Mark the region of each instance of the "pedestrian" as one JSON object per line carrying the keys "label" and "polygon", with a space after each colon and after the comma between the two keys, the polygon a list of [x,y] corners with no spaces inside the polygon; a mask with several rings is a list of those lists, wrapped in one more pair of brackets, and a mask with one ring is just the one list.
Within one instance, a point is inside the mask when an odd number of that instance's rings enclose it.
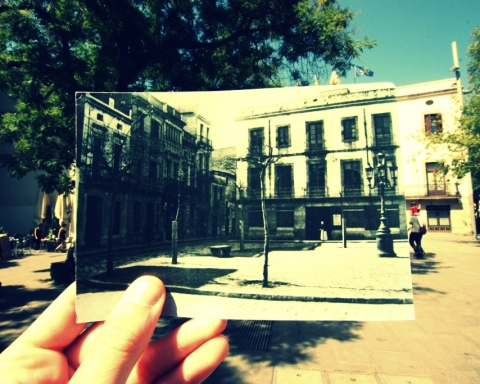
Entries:
{"label": "pedestrian", "polygon": [[150,343],[151,336],[156,326],[166,298],[165,286],[158,278],[151,276],[142,276],[131,284],[120,301],[105,322],[99,322],[87,328],[81,323],[76,323],[75,312],[75,283],[66,289],[23,334],[0,354],[0,383],[25,382],[35,383],[58,382],[93,383],[97,382],[110,383],[140,382],[145,383],[161,382],[166,383],[202,383],[218,366],[228,353],[228,340],[221,334],[226,326],[226,320],[206,319],[194,319],[190,320],[166,336]]}
{"label": "pedestrian", "polygon": [[58,246],[55,248],[55,252],[60,251],[66,250],[66,224],[64,223],[63,222],[58,232],[57,241]]}
{"label": "pedestrian", "polygon": [[328,240],[328,235],[326,230],[325,229],[325,225],[323,221],[321,221],[320,226],[320,239],[321,241],[325,241]]}
{"label": "pedestrian", "polygon": [[412,215],[419,212],[419,209],[415,202],[411,202],[409,210],[410,208],[411,215]]}
{"label": "pedestrian", "polygon": [[36,250],[40,250],[41,246],[41,241],[44,237],[42,226],[42,224],[40,224],[36,226],[34,230],[34,249]]}
{"label": "pedestrian", "polygon": [[425,253],[422,247],[421,242],[424,233],[426,233],[426,225],[424,220],[420,213],[419,209],[417,213],[412,214],[410,221],[410,225],[408,229],[410,231],[409,238],[409,243],[414,250],[416,257],[422,257]]}

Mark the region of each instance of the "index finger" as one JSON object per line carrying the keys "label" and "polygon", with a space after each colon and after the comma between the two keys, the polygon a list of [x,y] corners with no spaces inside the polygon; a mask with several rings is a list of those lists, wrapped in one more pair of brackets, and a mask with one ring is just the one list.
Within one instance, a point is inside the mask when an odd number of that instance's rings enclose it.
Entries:
{"label": "index finger", "polygon": [[143,276],[133,282],[113,311],[99,329],[94,339],[90,344],[76,372],[72,378],[71,383],[78,382],[89,382],[114,383],[125,382],[147,345],[152,335],[165,300],[165,287],[160,280],[152,276]]}
{"label": "index finger", "polygon": [[61,351],[72,343],[85,327],[85,324],[76,324],[75,305],[75,283],[72,283],[39,317],[12,345],[20,343],[29,343],[39,348]]}

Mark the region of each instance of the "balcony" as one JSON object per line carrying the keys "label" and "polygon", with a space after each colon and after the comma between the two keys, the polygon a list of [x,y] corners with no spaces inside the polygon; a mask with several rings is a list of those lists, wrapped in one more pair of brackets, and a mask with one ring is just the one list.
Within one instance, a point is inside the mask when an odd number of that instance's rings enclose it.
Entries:
{"label": "balcony", "polygon": [[201,135],[197,135],[197,144],[201,144],[209,149],[213,148],[212,147],[212,141],[209,139]]}
{"label": "balcony", "polygon": [[405,185],[404,189],[405,191],[405,196],[409,198],[416,198],[425,197],[441,199],[446,198],[457,198],[461,196],[458,190],[458,184],[454,183],[446,183],[444,184],[427,184]]}
{"label": "balcony", "polygon": [[306,154],[308,155],[312,155],[326,151],[326,140],[322,139],[315,142],[307,142]]}

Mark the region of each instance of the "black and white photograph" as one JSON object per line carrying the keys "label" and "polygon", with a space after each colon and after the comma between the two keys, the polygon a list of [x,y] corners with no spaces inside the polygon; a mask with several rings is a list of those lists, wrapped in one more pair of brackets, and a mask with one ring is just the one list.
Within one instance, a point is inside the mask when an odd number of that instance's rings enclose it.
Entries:
{"label": "black and white photograph", "polygon": [[391,82],[210,92],[108,93],[80,92],[76,94],[77,122],[76,186],[77,190],[76,234],[77,318],[81,322],[105,319],[129,284],[142,275],[156,275],[166,284],[168,295],[164,316],[270,320],[403,320],[414,319],[412,286],[407,228],[413,211],[407,210],[404,190],[396,87]]}

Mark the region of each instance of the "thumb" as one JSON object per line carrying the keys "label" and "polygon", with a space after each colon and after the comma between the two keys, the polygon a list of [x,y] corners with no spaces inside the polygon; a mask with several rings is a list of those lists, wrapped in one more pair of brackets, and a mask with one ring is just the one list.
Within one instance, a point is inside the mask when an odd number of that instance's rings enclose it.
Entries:
{"label": "thumb", "polygon": [[80,366],[72,378],[71,383],[81,382],[124,383],[149,342],[153,333],[165,301],[165,287],[160,280],[152,276],[142,276],[133,282],[127,290],[120,301],[104,323],[98,335],[88,351]]}

